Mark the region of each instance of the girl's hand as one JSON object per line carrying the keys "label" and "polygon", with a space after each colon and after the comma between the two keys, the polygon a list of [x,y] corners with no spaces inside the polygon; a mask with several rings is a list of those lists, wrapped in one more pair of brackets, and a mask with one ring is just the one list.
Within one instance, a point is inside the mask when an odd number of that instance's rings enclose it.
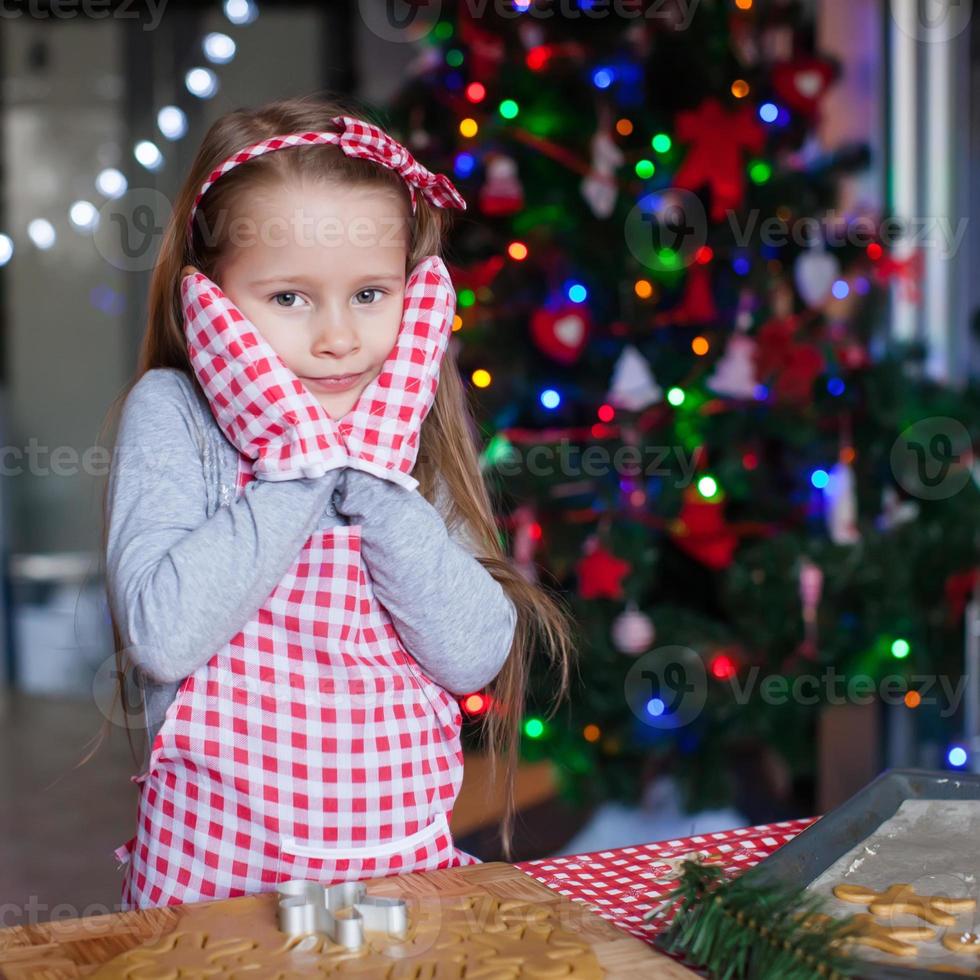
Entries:
{"label": "girl's hand", "polygon": [[199,271],[192,265],[187,265],[182,268],[180,275],[181,280],[187,277],[186,276],[195,274]]}

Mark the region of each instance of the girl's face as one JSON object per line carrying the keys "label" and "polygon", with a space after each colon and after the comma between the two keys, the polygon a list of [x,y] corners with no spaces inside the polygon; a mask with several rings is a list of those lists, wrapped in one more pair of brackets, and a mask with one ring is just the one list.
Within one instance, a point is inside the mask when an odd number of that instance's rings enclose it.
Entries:
{"label": "girl's face", "polygon": [[361,186],[343,188],[324,182],[256,191],[250,196],[247,216],[232,216],[228,228],[233,247],[216,269],[216,282],[334,420],[351,412],[364,388],[379,374],[382,365],[394,346],[402,320],[408,240],[405,216],[396,196]]}

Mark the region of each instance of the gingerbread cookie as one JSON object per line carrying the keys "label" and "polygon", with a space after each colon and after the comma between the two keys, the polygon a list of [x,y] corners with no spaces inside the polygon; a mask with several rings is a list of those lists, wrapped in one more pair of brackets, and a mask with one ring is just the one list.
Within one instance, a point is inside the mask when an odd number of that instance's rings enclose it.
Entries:
{"label": "gingerbread cookie", "polygon": [[917,948],[912,942],[933,939],[936,935],[935,930],[925,926],[886,926],[877,922],[872,914],[866,913],[856,914],[850,928],[843,938],[843,943],[868,946],[892,954],[902,956],[911,956],[916,954]]}
{"label": "gingerbread cookie", "polygon": [[890,918],[900,914],[912,915],[936,925],[955,925],[956,915],[975,908],[977,900],[970,898],[953,898],[946,896],[918,896],[910,884],[898,882],[881,893],[860,885],[839,884],[833,888],[833,893],[839,900],[866,905],[872,914]]}
{"label": "gingerbread cookie", "polygon": [[974,954],[980,953],[980,934],[970,931],[948,931],[942,938],[943,945],[951,951],[959,953]]}
{"label": "gingerbread cookie", "polygon": [[655,865],[666,865],[668,869],[666,873],[658,874],[652,880],[659,882],[665,882],[680,879],[683,875],[683,864],[688,861],[701,864],[723,864],[728,856],[720,851],[695,850],[672,857],[655,860]]}

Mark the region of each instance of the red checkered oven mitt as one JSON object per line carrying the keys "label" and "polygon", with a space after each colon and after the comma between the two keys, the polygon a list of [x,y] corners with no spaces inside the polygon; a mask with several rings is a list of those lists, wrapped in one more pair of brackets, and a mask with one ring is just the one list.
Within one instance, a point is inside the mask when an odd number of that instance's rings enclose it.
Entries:
{"label": "red checkered oven mitt", "polygon": [[183,278],[181,287],[185,334],[191,363],[220,427],[235,447],[253,461],[253,471],[258,478],[272,481],[319,476],[340,466],[356,467],[414,490],[418,483],[410,474],[416,461],[421,424],[433,403],[442,358],[447,348],[455,309],[455,293],[446,267],[438,256],[429,256],[416,266],[406,284],[402,322],[395,345],[377,377],[364,389],[352,411],[338,421],[332,418],[238,308],[213,281],[199,271]]}
{"label": "red checkered oven mitt", "polygon": [[363,391],[353,409],[339,421],[338,427],[351,458],[350,466],[397,482],[413,490],[418,483],[410,475],[417,458],[421,426],[434,401],[442,360],[447,349],[455,313],[456,295],[448,272],[442,260],[434,255],[422,260],[413,271],[406,285],[402,323],[396,343],[377,376]]}
{"label": "red checkered oven mitt", "polygon": [[272,481],[318,476],[348,464],[348,455],[334,423],[298,377],[286,365],[246,317],[212,280],[198,271],[183,278],[181,286],[185,333],[191,363],[218,423],[231,443],[252,461],[255,476]]}

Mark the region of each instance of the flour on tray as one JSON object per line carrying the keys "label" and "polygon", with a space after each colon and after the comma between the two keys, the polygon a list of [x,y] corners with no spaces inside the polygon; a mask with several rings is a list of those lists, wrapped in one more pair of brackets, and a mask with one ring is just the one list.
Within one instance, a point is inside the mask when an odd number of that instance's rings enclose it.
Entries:
{"label": "flour on tray", "polygon": [[[866,906],[836,899],[832,889],[839,884],[859,885],[881,893],[896,883],[910,884],[919,896],[941,895],[953,898],[980,898],[977,880],[980,873],[980,800],[905,800],[895,813],[864,840],[842,856],[808,886],[808,890],[827,897],[831,914],[843,916],[869,911]],[[921,969],[944,965],[980,970],[980,960],[976,953],[954,953],[943,946],[942,937],[948,932],[952,935],[980,931],[980,910],[975,909],[958,915],[954,926],[931,925],[936,934],[934,939],[916,942],[917,952],[915,956],[899,957],[865,947],[853,947],[856,955],[893,965]],[[886,919],[878,915],[878,922],[894,926],[925,926],[930,924],[912,915],[897,914]]]}

